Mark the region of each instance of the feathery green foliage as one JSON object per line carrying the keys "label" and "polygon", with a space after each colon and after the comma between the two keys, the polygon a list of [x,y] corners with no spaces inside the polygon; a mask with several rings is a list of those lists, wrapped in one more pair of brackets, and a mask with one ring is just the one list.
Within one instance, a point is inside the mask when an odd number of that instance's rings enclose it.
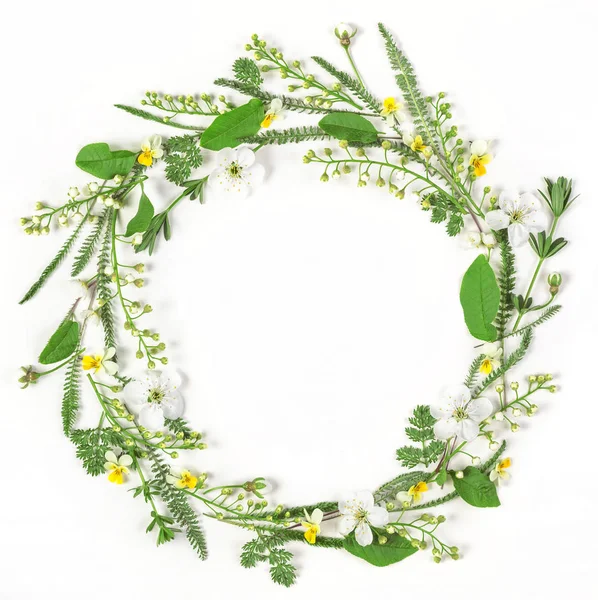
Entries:
{"label": "feathery green foliage", "polygon": [[280,145],[290,143],[298,143],[308,141],[326,140],[333,139],[331,135],[327,134],[317,126],[305,126],[280,130],[266,131],[253,136],[247,137],[240,139],[244,143],[266,145],[275,144]]}
{"label": "feathery green foliage", "polygon": [[76,421],[77,416],[80,403],[80,363],[79,354],[76,353],[69,363],[65,372],[65,377],[61,413],[62,417],[63,431],[68,438]]}
{"label": "feathery green foliage", "polygon": [[105,454],[108,450],[111,450],[116,447],[124,447],[124,441],[121,434],[115,431],[111,428],[98,428],[89,429],[80,429],[72,431],[70,438],[76,447],[76,455],[82,462],[87,473],[93,476],[97,476],[105,472],[104,465],[106,461]]}
{"label": "feathery green foliage", "polygon": [[340,71],[329,62],[318,56],[311,57],[316,63],[339,81],[343,85],[348,89],[360,100],[374,112],[379,113],[381,106],[381,102],[377,99],[357,80],[344,71]]}
{"label": "feathery green foliage", "polygon": [[176,522],[183,530],[190,545],[197,553],[202,560],[207,559],[207,550],[204,533],[201,529],[197,515],[189,503],[184,493],[167,482],[167,475],[171,472],[165,464],[160,456],[155,450],[148,448],[148,453],[152,463],[151,468],[155,478],[154,483],[161,497],[166,504],[172,516]]}
{"label": "feathery green foliage", "polygon": [[296,579],[296,569],[291,562],[293,554],[284,548],[285,540],[284,533],[281,531],[263,529],[257,532],[257,537],[249,541],[243,546],[240,558],[241,565],[246,568],[256,567],[259,563],[268,563],[270,568],[270,574],[273,581],[283,586],[288,587],[294,583]]}
{"label": "feathery green foliage", "polygon": [[233,65],[233,71],[236,79],[241,83],[248,84],[259,88],[263,82],[260,69],[254,61],[245,57],[243,57],[236,60]]}
{"label": "feathery green foliage", "polygon": [[413,67],[402,51],[398,48],[392,36],[383,24],[379,22],[379,30],[385,42],[387,53],[392,69],[399,72],[396,76],[396,80],[403,95],[417,131],[424,141],[426,145],[434,147],[438,154],[438,146],[434,134],[434,130],[428,106],[418,87],[417,81]]}
{"label": "feathery green foliage", "polygon": [[503,235],[499,241],[499,245],[501,257],[501,264],[497,280],[500,290],[500,301],[495,323],[498,339],[505,337],[506,328],[512,316],[513,308],[513,297],[515,290],[516,279],[515,264],[515,257],[511,246],[507,237]]}
{"label": "feathery green foliage", "polygon": [[469,368],[468,373],[463,384],[470,389],[474,387],[479,376],[480,372],[479,370],[484,359],[484,355],[478,355],[472,362]]}
{"label": "feathery green foliage", "polygon": [[19,304],[23,304],[35,296],[50,276],[58,267],[72,249],[77,238],[84,225],[90,213],[86,213],[82,220],[52,260],[46,267],[38,279],[26,293],[20,301]]}
{"label": "feathery green foliage", "polygon": [[424,199],[429,205],[429,209],[422,206],[424,210],[430,212],[430,219],[432,223],[445,223],[446,230],[449,236],[454,237],[460,233],[464,225],[462,208],[453,201],[450,196],[437,192],[425,195]]}
{"label": "feathery green foliage", "polygon": [[560,305],[553,305],[543,311],[541,315],[537,319],[513,332],[504,336],[505,338],[514,336],[521,335],[527,331],[532,329],[540,325],[548,320],[557,314],[561,310],[562,306]]}
{"label": "feathery green foliage", "polygon": [[166,179],[178,185],[180,185],[189,178],[192,170],[197,168],[202,164],[203,158],[201,154],[201,150],[198,144],[198,137],[191,135],[186,135],[178,137],[171,137],[165,144],[165,153],[164,160],[166,164],[165,173]]}
{"label": "feathery green foliage", "polygon": [[405,468],[413,468],[420,464],[424,464],[427,468],[432,462],[436,461],[444,449],[446,443],[435,439],[433,427],[437,420],[431,415],[429,406],[423,405],[417,405],[413,412],[413,416],[408,419],[411,426],[406,427],[405,431],[408,438],[412,441],[421,444],[421,448],[414,446],[403,446],[396,451],[397,458]]}
{"label": "feathery green foliage", "polygon": [[88,237],[84,240],[74,261],[71,272],[71,276],[76,277],[81,273],[93,257],[98,240],[101,238],[103,229],[106,222],[106,216],[108,211],[107,207],[99,217]]}
{"label": "feathery green foliage", "polygon": [[115,104],[115,107],[140,118],[176,128],[195,131],[203,131],[203,129],[198,127],[182,124],[171,120],[167,117],[161,117],[147,111],[126,105],[120,104]]}
{"label": "feathery green foliage", "polygon": [[103,302],[100,312],[100,319],[103,327],[105,344],[107,348],[116,347],[116,339],[114,319],[112,308],[112,297],[113,293],[110,287],[111,277],[105,273],[106,268],[111,266],[111,256],[112,230],[110,224],[112,220],[116,218],[114,209],[110,208],[107,213],[106,217],[108,221],[108,225],[105,232],[98,258],[97,291],[97,298]]}
{"label": "feathery green foliage", "polygon": [[377,504],[382,504],[394,500],[398,492],[408,490],[411,486],[415,485],[421,481],[429,481],[431,474],[421,471],[412,471],[407,473],[403,473],[382,485],[374,492],[374,499]]}

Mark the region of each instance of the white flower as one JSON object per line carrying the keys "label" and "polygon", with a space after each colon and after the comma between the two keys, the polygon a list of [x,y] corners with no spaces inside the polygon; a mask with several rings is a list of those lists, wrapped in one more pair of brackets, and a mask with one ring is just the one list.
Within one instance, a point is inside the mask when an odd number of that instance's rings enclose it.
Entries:
{"label": "white flower", "polygon": [[500,485],[502,480],[507,480],[511,477],[507,470],[511,466],[512,462],[510,458],[507,457],[496,464],[494,468],[491,471],[489,475],[490,480]]}
{"label": "white flower", "polygon": [[479,230],[465,230],[461,235],[461,239],[464,247],[471,249],[475,249],[479,248],[482,242],[482,237]]}
{"label": "white flower", "polygon": [[502,347],[496,343],[485,343],[482,347],[482,352],[483,358],[479,370],[482,373],[487,375],[497,368],[501,365],[501,359],[503,352]]}
{"label": "white flower", "polygon": [[72,219],[75,223],[79,223],[83,220],[84,216],[83,215],[79,210],[72,215]]}
{"label": "white flower", "polygon": [[131,411],[137,414],[140,425],[150,430],[157,430],[163,428],[165,418],[176,419],[183,415],[184,401],[178,390],[181,382],[180,377],[174,372],[167,373],[163,372],[150,371],[141,379],[137,379],[125,386],[125,402]]}
{"label": "white flower", "polygon": [[262,180],[264,176],[264,170],[263,166],[259,164],[255,164],[255,153],[249,148],[244,147],[237,149],[226,148],[219,151],[217,156],[218,166],[208,177],[208,183],[212,189],[237,193],[240,198],[246,197],[249,193],[252,187],[259,184]]}
{"label": "white flower", "polygon": [[124,476],[130,472],[128,468],[133,462],[131,455],[123,454],[119,457],[111,450],[110,450],[105,453],[105,460],[104,469],[109,474],[108,478],[110,482],[120,485],[124,482]]}
{"label": "white flower", "polygon": [[76,187],[70,187],[68,191],[68,196],[73,199],[74,199],[80,195],[80,192],[78,188]]}
{"label": "white flower", "polygon": [[95,374],[103,369],[109,375],[115,375],[118,369],[117,363],[111,360],[115,356],[116,350],[112,347],[106,349],[102,355],[84,355],[82,358],[82,368],[85,370],[93,370]]}
{"label": "white flower", "polygon": [[521,195],[509,192],[502,192],[498,201],[499,209],[491,211],[486,214],[486,223],[494,230],[508,229],[509,240],[513,246],[522,246],[528,239],[530,232],[538,232],[546,229],[547,223],[546,215],[541,210],[539,200],[532,194],[528,192]]}
{"label": "white flower", "polygon": [[367,491],[362,491],[355,494],[352,494],[338,504],[341,517],[339,524],[339,532],[344,536],[348,535],[351,531],[355,530],[355,537],[358,543],[362,546],[366,546],[372,543],[373,539],[373,535],[371,527],[383,527],[389,522],[389,516],[387,510],[381,507],[375,506],[373,495]]}
{"label": "white flower", "polygon": [[494,248],[496,244],[496,239],[493,234],[489,233],[484,233],[481,237],[482,244],[488,248]]}
{"label": "white flower", "polygon": [[91,182],[87,184],[87,187],[89,194],[93,194],[97,192],[99,188],[98,183],[96,182]]}
{"label": "white flower", "polygon": [[472,142],[470,148],[471,155],[468,163],[473,166],[475,175],[478,177],[482,176],[486,174],[486,169],[485,165],[492,161],[492,156],[488,151],[488,143],[483,140],[477,140]]}
{"label": "white flower", "polygon": [[76,293],[79,298],[84,301],[90,297],[91,291],[87,281],[80,279],[71,280],[74,288],[78,291],[72,293]]}
{"label": "white flower", "polygon": [[99,325],[100,321],[100,311],[98,306],[96,306],[92,309],[89,309],[81,311],[81,318],[85,321],[90,321],[94,325]]}
{"label": "white flower", "polygon": [[163,155],[163,151],[161,147],[162,139],[160,135],[152,135],[141,143],[141,152],[138,157],[138,162],[145,166],[151,166],[154,158],[159,160]]}
{"label": "white flower", "polygon": [[142,233],[138,233],[134,235],[132,240],[131,243],[133,246],[137,246],[142,243],[143,238],[143,234]]}
{"label": "white flower", "polygon": [[355,35],[356,31],[351,25],[344,23],[339,23],[334,31],[336,36],[340,39],[349,39]]}
{"label": "white flower", "polygon": [[274,98],[271,103],[269,109],[266,113],[261,125],[262,128],[269,128],[273,121],[277,120],[281,120],[285,117],[282,112],[283,105],[282,101],[278,98]]}
{"label": "white flower", "polygon": [[430,410],[433,417],[439,419],[433,428],[437,437],[441,439],[447,439],[455,435],[468,442],[476,438],[479,432],[479,423],[492,414],[493,410],[491,402],[486,397],[479,397],[471,400],[471,391],[464,385],[458,385],[446,389],[442,397],[442,403],[440,407],[432,406]]}

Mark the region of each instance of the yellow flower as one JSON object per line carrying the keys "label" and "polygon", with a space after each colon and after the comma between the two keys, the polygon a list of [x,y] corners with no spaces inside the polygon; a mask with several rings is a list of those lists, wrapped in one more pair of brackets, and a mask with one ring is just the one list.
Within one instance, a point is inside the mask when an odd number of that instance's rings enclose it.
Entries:
{"label": "yellow flower", "polygon": [[261,123],[261,128],[269,128],[273,121],[277,120],[282,118],[282,101],[278,98],[274,98],[271,103],[270,107]]}
{"label": "yellow flower", "polygon": [[495,369],[499,367],[501,363],[501,359],[503,351],[497,344],[491,343],[486,343],[482,349],[482,361],[480,365],[479,371],[486,375],[490,374]]}
{"label": "yellow flower", "polygon": [[179,489],[189,488],[190,489],[196,489],[198,482],[198,478],[194,476],[187,470],[183,470],[179,472],[171,469],[171,474],[167,475],[167,481]]}
{"label": "yellow flower", "polygon": [[477,140],[472,143],[470,148],[471,154],[469,164],[474,167],[474,172],[477,177],[485,175],[487,171],[485,165],[491,162],[492,158],[491,154],[487,152],[488,148],[488,143],[482,140]]}
{"label": "yellow flower", "polygon": [[323,512],[317,508],[312,513],[311,518],[304,508],[305,520],[300,524],[307,529],[305,530],[304,535],[307,542],[311,544],[314,544],[321,530],[320,525],[323,518]]}
{"label": "yellow flower", "polygon": [[380,112],[380,115],[388,120],[392,121],[396,119],[397,122],[401,123],[405,120],[406,116],[402,111],[403,105],[402,103],[396,101],[395,97],[386,97],[383,102],[383,107]]}
{"label": "yellow flower", "polygon": [[398,493],[396,497],[402,504],[408,503],[406,504],[418,503],[422,498],[424,492],[428,491],[428,487],[425,481],[420,481],[415,485],[410,487],[408,491],[403,491]]}
{"label": "yellow flower", "polygon": [[155,135],[146,139],[141,145],[141,152],[138,157],[138,162],[145,166],[151,166],[155,157],[157,159],[163,157],[163,151],[161,147],[162,139],[160,135]]}
{"label": "yellow flower", "polygon": [[110,375],[114,375],[117,371],[117,365],[114,361],[110,360],[115,354],[115,348],[107,348],[103,355],[85,355],[82,359],[82,368],[85,370],[92,370],[97,374],[102,368]]}
{"label": "yellow flower", "polygon": [[414,136],[408,133],[403,133],[403,143],[410,147],[412,151],[417,152],[421,152],[428,157],[428,155],[431,155],[429,148],[424,143],[421,135]]}
{"label": "yellow flower", "polygon": [[510,467],[512,463],[511,458],[507,457],[499,462],[492,470],[489,475],[490,480],[499,484],[500,484],[501,480],[505,480],[509,479],[510,475],[506,470]]}
{"label": "yellow flower", "polygon": [[128,467],[132,464],[133,460],[129,455],[125,454],[117,458],[113,451],[109,450],[105,454],[106,461],[104,465],[106,472],[108,472],[108,478],[110,482],[120,485],[124,482],[124,475],[129,473]]}

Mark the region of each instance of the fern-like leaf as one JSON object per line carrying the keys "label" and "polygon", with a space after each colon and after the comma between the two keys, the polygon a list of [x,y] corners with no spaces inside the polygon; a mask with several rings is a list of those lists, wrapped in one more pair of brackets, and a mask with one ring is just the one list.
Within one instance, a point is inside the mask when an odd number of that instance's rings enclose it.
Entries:
{"label": "fern-like leaf", "polygon": [[93,257],[96,245],[101,236],[106,220],[106,216],[108,209],[105,209],[98,219],[93,229],[86,239],[84,240],[74,261],[71,272],[71,276],[75,277],[79,275],[87,265]]}
{"label": "fern-like leaf", "polygon": [[70,436],[72,430],[75,424],[78,412],[80,401],[80,364],[78,352],[76,353],[68,365],[66,369],[61,412],[62,417],[63,431],[66,436]]}
{"label": "fern-like leaf", "polygon": [[417,81],[413,67],[402,51],[397,46],[392,36],[383,24],[379,22],[379,30],[384,40],[388,56],[392,69],[399,72],[396,76],[397,83],[402,92],[405,101],[413,119],[415,128],[427,145],[434,147],[439,154],[431,118],[427,104],[418,87]]}
{"label": "fern-like leaf", "polygon": [[273,144],[280,145],[290,143],[298,143],[308,141],[316,141],[333,139],[333,136],[327,134],[317,126],[305,126],[280,130],[267,131],[256,135],[242,138],[241,141],[245,143],[252,144],[269,145]]}
{"label": "fern-like leaf", "polygon": [[43,286],[51,275],[63,261],[72,249],[89,215],[87,212],[82,220],[52,260],[46,267],[36,282],[31,287],[19,302],[19,304],[22,304],[34,297]]}
{"label": "fern-like leaf", "polygon": [[515,257],[511,246],[506,236],[499,240],[499,245],[501,256],[501,264],[497,280],[500,291],[500,297],[499,306],[495,322],[497,333],[499,339],[505,337],[506,328],[512,316],[513,306],[513,298],[516,280],[515,273]]}
{"label": "fern-like leaf", "polygon": [[168,119],[168,117],[161,117],[147,111],[126,105],[116,104],[113,106],[140,118],[176,128],[197,131],[203,131],[203,128],[182,124]]}
{"label": "fern-like leaf", "polygon": [[560,305],[554,305],[544,310],[542,314],[538,318],[527,325],[511,333],[504,336],[505,338],[514,336],[521,335],[527,331],[532,329],[540,325],[548,320],[557,314],[561,310],[562,306]]}
{"label": "fern-like leaf", "polygon": [[249,84],[258,87],[264,82],[261,76],[261,72],[257,64],[252,60],[246,57],[243,57],[236,60],[233,65],[233,70],[235,77],[239,82]]}
{"label": "fern-like leaf", "polygon": [[110,287],[111,278],[105,272],[106,268],[111,266],[112,233],[111,222],[115,218],[114,209],[110,208],[106,215],[108,221],[108,225],[105,232],[98,258],[97,289],[97,298],[103,302],[100,312],[100,318],[104,332],[105,348],[116,347],[116,339],[114,319],[112,308],[112,299],[113,293]]}

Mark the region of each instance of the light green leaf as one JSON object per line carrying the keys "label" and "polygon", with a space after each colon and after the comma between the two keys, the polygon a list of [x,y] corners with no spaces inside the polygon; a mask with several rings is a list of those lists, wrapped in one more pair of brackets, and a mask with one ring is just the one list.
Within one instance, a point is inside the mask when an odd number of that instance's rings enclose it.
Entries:
{"label": "light green leaf", "polygon": [[488,476],[474,467],[467,467],[463,473],[463,478],[460,479],[455,476],[452,477],[455,489],[461,498],[470,505],[477,507],[496,507],[500,506],[500,501],[497,494],[496,487],[490,480]]}
{"label": "light green leaf", "polygon": [[496,328],[492,324],[497,314],[500,300],[500,292],[493,269],[484,255],[479,255],[473,262],[466,272],[463,278],[460,293],[460,299],[466,324],[471,334],[478,339],[491,342],[496,340],[497,336]]}
{"label": "light green leaf", "polygon": [[377,140],[378,133],[373,124],[362,116],[350,113],[337,112],[335,113],[330,113],[320,120],[318,126],[328,134],[340,140],[346,140],[350,142],[357,142],[368,143]]}
{"label": "light green leaf", "polygon": [[344,538],[344,548],[352,554],[366,561],[375,566],[387,566],[398,562],[412,555],[417,551],[408,540],[397,535],[388,538],[387,544],[379,545],[376,541],[367,546],[361,546],[353,536]]}
{"label": "light green leaf", "polygon": [[111,151],[107,143],[94,143],[83,147],[79,152],[76,158],[76,165],[84,171],[99,179],[108,180],[113,178],[117,175],[126,176],[135,164],[137,153],[125,150]]}
{"label": "light green leaf", "polygon": [[79,322],[69,320],[62,323],[51,337],[47,344],[39,356],[39,362],[46,365],[58,362],[67,358],[77,349],[79,342]]}
{"label": "light green leaf", "polygon": [[137,212],[128,224],[124,237],[128,237],[136,233],[144,233],[148,228],[154,215],[154,206],[146,195],[144,191],[142,190]]}
{"label": "light green leaf", "polygon": [[201,147],[215,151],[230,147],[237,147],[240,143],[239,138],[255,135],[259,130],[264,117],[264,107],[262,101],[258,99],[252,99],[248,103],[217,117],[207,129],[203,132],[200,142]]}

